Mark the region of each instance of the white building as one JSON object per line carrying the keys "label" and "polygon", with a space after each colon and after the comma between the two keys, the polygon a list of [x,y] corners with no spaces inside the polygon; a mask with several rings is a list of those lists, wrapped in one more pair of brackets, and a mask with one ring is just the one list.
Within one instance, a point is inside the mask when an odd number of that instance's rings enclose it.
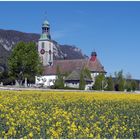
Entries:
{"label": "white building", "polygon": [[[90,59],[79,59],[67,60],[69,59],[61,60],[53,60],[53,47],[54,45],[51,39],[50,30],[50,26],[48,22],[49,21],[44,21],[44,23],[42,25],[42,33],[40,38],[38,42],[38,52],[44,67],[43,75],[37,77],[36,75],[35,80],[36,85],[41,85],[47,87],[53,86],[56,78],[57,78],[57,69],[59,66],[60,71],[62,74],[66,74],[66,73],[70,75],[74,70],[78,69],[80,70],[86,67],[91,73],[92,81],[92,83],[91,82],[87,82],[88,86],[91,84],[93,85],[96,76],[100,73],[106,73],[103,66],[102,66],[100,62],[97,58],[97,56],[96,52],[92,52]],[[66,85],[72,87],[78,87],[79,83],[75,84],[72,79],[68,80],[68,78],[66,78],[67,80],[65,84]]]}

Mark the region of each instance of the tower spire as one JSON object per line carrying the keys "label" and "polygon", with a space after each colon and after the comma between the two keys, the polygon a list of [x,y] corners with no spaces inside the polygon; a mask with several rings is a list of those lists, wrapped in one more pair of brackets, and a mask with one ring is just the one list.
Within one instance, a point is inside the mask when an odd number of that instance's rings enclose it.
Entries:
{"label": "tower spire", "polygon": [[46,20],[47,14],[46,10],[44,14],[45,15],[44,18],[45,18],[42,24],[42,33],[40,39],[41,40],[47,40],[45,39],[50,40],[51,40],[50,29],[50,25],[47,19]]}
{"label": "tower spire", "polygon": [[40,38],[38,42],[38,50],[40,57],[41,59],[42,57],[42,60],[43,66],[47,66],[47,65],[51,66],[53,63],[53,43],[51,39],[50,30],[50,25],[48,21],[46,20],[46,16],[47,14],[45,10],[45,19],[43,23],[42,24],[42,33]]}

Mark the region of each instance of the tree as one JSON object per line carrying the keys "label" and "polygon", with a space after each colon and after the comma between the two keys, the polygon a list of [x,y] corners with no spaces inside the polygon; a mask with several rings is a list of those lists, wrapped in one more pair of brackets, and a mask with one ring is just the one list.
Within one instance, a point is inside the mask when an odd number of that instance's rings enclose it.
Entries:
{"label": "tree", "polygon": [[86,83],[85,79],[87,79],[92,80],[90,71],[89,71],[86,67],[82,69],[80,73],[80,77],[79,88],[80,90],[84,90],[85,88]]}
{"label": "tree", "polygon": [[136,91],[134,90],[138,89],[138,83],[136,81],[132,80],[131,83],[131,87],[132,91]]}
{"label": "tree", "polygon": [[129,72],[126,76],[126,82],[125,87],[127,91],[135,91],[138,87],[138,82],[137,84],[136,80],[133,80],[131,74]]}
{"label": "tree", "polygon": [[36,47],[35,43],[29,43],[19,42],[14,48],[8,61],[8,63],[9,75],[19,83],[20,86],[25,78],[26,78],[30,81],[34,81],[34,77],[41,74],[43,69],[42,70],[42,65],[40,61],[40,60]]}
{"label": "tree", "polygon": [[128,91],[135,91],[138,87],[138,85],[136,81],[131,78],[133,77],[129,74],[126,75],[125,89]]}
{"label": "tree", "polygon": [[86,82],[84,78],[85,72],[84,74],[84,69],[82,69],[80,73],[80,77],[79,88],[80,90],[84,90],[85,88]]}
{"label": "tree", "polygon": [[93,84],[93,89],[96,90],[104,90],[106,85],[106,81],[105,76],[102,72],[101,74],[97,75],[95,81],[94,86]]}
{"label": "tree", "polygon": [[86,77],[90,79],[92,79],[91,74],[91,73],[88,68],[85,67],[83,71],[85,76]]}
{"label": "tree", "polygon": [[128,92],[133,91],[135,91],[136,90],[138,86],[136,81],[134,80],[129,80],[131,79],[127,80],[129,79],[126,80],[125,88]]}
{"label": "tree", "polygon": [[14,83],[15,82],[14,79],[13,79],[9,76],[7,71],[5,71],[1,73],[0,76],[0,82],[1,82],[5,85],[9,85]]}
{"label": "tree", "polygon": [[131,82],[133,81],[126,79],[125,84],[125,90],[128,91],[128,92],[132,90]]}
{"label": "tree", "polygon": [[64,82],[63,75],[61,74],[59,66],[58,65],[56,72],[57,70],[56,74],[57,76],[54,84],[54,88],[59,89],[63,89],[64,87]]}
{"label": "tree", "polygon": [[113,91],[114,90],[114,86],[112,76],[110,75],[107,79],[107,86],[106,90],[109,91]]}
{"label": "tree", "polygon": [[131,91],[132,89],[131,84],[132,80],[131,79],[132,77],[130,73],[127,73],[125,77],[125,90],[127,91]]}
{"label": "tree", "polygon": [[121,69],[119,72],[115,72],[114,76],[115,74],[115,90],[118,91],[124,91],[125,85],[125,81],[124,77],[123,72]]}

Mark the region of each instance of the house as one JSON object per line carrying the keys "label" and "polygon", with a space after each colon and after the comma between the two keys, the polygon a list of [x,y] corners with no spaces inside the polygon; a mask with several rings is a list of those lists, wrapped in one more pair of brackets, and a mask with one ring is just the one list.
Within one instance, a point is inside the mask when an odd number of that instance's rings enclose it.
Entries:
{"label": "house", "polygon": [[[53,86],[55,81],[57,77],[57,68],[59,67],[61,73],[65,75],[66,73],[68,76],[69,77],[64,77],[66,86],[78,88],[79,84],[80,72],[83,68],[87,68],[91,73],[91,75],[92,79],[85,79],[87,84],[86,85],[90,87],[90,86],[94,84],[95,80],[95,77],[100,73],[106,73],[106,70],[105,72],[104,68],[97,57],[97,53],[92,51],[90,59],[81,59],[67,60],[69,59],[61,60],[53,60],[53,49],[54,45],[51,39],[50,30],[50,25],[48,21],[44,21],[44,22],[42,25],[42,33],[40,38],[38,42],[38,52],[42,62],[44,71],[43,70],[43,75],[35,77],[35,82],[38,86],[38,84],[42,84],[43,86],[48,87]],[[79,71],[79,72],[77,71],[78,69]]]}
{"label": "house", "polygon": [[[73,71],[65,78],[65,86],[68,87],[73,88],[77,88],[78,89],[80,84],[81,72],[81,70],[79,69],[77,69]],[[86,90],[91,89],[92,89],[93,83],[93,82],[92,78],[88,77],[88,75],[83,75],[83,78],[85,82],[85,88]]]}

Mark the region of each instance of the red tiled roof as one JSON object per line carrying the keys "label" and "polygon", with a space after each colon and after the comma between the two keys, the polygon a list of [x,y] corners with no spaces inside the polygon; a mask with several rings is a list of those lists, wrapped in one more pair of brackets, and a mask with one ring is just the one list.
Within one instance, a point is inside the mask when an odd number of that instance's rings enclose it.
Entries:
{"label": "red tiled roof", "polygon": [[102,66],[100,62],[96,57],[96,60],[92,61],[87,61],[86,66],[91,72],[101,72],[106,73],[103,66]]}
{"label": "red tiled roof", "polygon": [[79,69],[83,69],[81,68],[86,67],[92,72],[97,72],[106,73],[103,66],[101,64],[97,58],[96,59],[95,61],[91,61],[86,59],[82,59],[68,60],[55,60],[53,61],[53,65],[51,66],[46,66],[44,67],[44,71],[43,75],[56,75],[57,66],[58,67],[59,67],[61,73],[63,73],[63,74],[67,72],[68,73],[72,72],[74,70]]}

